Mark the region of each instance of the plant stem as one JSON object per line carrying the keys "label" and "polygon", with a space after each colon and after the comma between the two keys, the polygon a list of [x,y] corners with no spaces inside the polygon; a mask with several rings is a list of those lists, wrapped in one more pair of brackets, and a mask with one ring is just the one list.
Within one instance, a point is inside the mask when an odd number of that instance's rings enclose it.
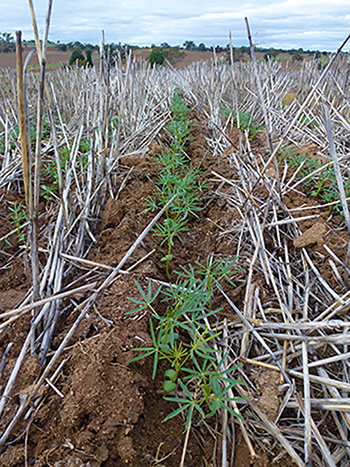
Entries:
{"label": "plant stem", "polygon": [[29,215],[31,216],[31,186],[29,164],[29,157],[26,122],[25,101],[24,86],[23,77],[22,54],[21,31],[16,31],[17,45],[17,82],[18,104],[18,115],[20,134],[21,148],[22,160],[23,176],[25,191],[26,204]]}
{"label": "plant stem", "polygon": [[170,241],[168,241],[168,257],[166,263],[166,273],[169,280],[170,281],[169,265],[170,261],[171,255],[172,246]]}
{"label": "plant stem", "polygon": [[189,439],[190,430],[191,428],[192,418],[191,418],[187,429],[185,438],[184,442],[184,446],[183,448],[181,461],[179,467],[184,467],[185,458],[186,456],[187,447]]}

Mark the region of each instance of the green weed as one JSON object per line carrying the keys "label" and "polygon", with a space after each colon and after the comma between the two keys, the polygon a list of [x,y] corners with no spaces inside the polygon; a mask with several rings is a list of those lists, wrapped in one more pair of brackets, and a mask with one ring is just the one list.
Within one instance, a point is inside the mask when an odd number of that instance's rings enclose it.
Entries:
{"label": "green weed", "polygon": [[307,115],[301,115],[298,120],[302,126],[313,127],[318,127],[319,125],[316,120],[315,118],[306,116]]}
{"label": "green weed", "polygon": [[[330,203],[340,201],[339,192],[333,166],[329,166],[314,176],[312,176],[303,182],[304,186],[308,188],[312,197],[319,197],[325,201],[325,203]],[[296,155],[293,154],[291,148],[285,148],[282,153],[282,157],[285,157],[288,163],[291,168],[297,168],[302,164],[304,164],[298,174],[298,179],[300,180],[312,174],[317,170],[323,167],[325,164],[320,161],[313,158],[308,158],[306,154]],[[350,196],[350,183],[348,179],[343,178],[344,186],[347,198]],[[340,203],[330,207],[330,211],[333,209],[343,216],[341,204]]]}
{"label": "green weed", "polygon": [[[249,139],[252,140],[257,133],[262,130],[262,127],[254,124],[253,116],[249,112],[245,112],[239,111],[239,124],[242,131],[248,131]],[[228,119],[231,115],[232,110],[226,106],[222,105],[221,110],[222,114]],[[238,126],[237,111],[233,111],[234,124],[237,128]]]}
{"label": "green weed", "polygon": [[[43,170],[43,175],[50,180],[51,184],[49,185],[42,185],[42,189],[43,197],[48,201],[53,201],[55,196],[59,190],[59,180],[56,160],[52,158],[45,163]],[[76,167],[78,172],[82,170],[87,166],[88,162],[88,154],[90,150],[90,141],[87,139],[82,139],[79,146],[80,153],[80,157],[77,158],[77,162]],[[65,147],[59,150],[60,158],[60,164],[63,175],[65,174],[70,157],[72,147],[69,148]]]}
{"label": "green weed", "polygon": [[[19,126],[15,126],[9,133],[8,139],[9,149],[11,151],[15,150],[16,146],[16,143],[19,144]],[[29,139],[31,148],[34,152],[36,141],[36,125],[37,127],[36,119],[35,115],[31,120],[29,126]],[[50,127],[48,118],[45,114],[42,120],[42,139],[48,139],[50,132]],[[0,154],[5,154],[5,134],[2,134],[0,138]]]}
{"label": "green weed", "polygon": [[24,207],[22,202],[19,203],[15,202],[14,207],[9,207],[9,210],[12,212],[6,216],[9,218],[10,222],[16,226],[17,233],[20,241],[25,243],[25,238],[22,232],[21,233],[21,228],[22,224],[29,221],[29,219],[26,211]]}

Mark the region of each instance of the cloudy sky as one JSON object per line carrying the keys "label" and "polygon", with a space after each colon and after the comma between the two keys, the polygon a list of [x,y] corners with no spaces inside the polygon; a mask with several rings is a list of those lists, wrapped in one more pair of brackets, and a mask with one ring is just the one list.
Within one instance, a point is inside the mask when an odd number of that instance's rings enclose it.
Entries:
{"label": "cloudy sky", "polygon": [[[350,32],[350,0],[195,0],[53,0],[53,6],[49,39],[55,41],[67,42],[76,40],[98,44],[102,28],[105,32],[106,42],[125,43],[141,45],[159,44],[164,41],[172,45],[180,45],[186,40],[192,40],[197,44],[203,42],[207,45],[227,45],[229,31],[232,31],[233,46],[247,45],[247,40],[244,17],[248,16],[254,42],[259,47],[270,47],[315,49],[335,51]],[[0,31],[14,34],[16,30],[22,30],[24,39],[33,39],[30,13],[27,0],[0,0]],[[46,9],[46,0],[33,0],[40,32],[42,38]]]}

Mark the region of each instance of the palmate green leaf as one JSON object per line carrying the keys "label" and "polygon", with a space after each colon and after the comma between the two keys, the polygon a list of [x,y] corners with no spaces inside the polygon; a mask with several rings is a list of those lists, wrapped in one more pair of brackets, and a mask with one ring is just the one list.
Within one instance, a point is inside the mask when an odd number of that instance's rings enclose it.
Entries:
{"label": "palmate green leaf", "polygon": [[210,407],[211,411],[207,416],[208,418],[212,417],[216,413],[219,408],[222,408],[230,412],[234,416],[243,420],[244,418],[238,413],[230,406],[230,402],[244,402],[247,400],[244,398],[238,397],[234,397],[232,398],[226,398],[216,399],[212,400],[209,404],[209,409]]}
{"label": "palmate green leaf", "polygon": [[231,367],[227,368],[223,370],[221,368],[224,364],[229,352],[228,351],[223,354],[223,355],[220,361],[218,362],[217,367],[215,373],[215,377],[219,380],[224,381],[228,381],[235,384],[240,384],[244,385],[247,383],[245,383],[239,379],[236,379],[223,377],[223,375],[226,375],[242,367],[242,365],[238,365]]}
{"label": "palmate green leaf", "polygon": [[231,388],[238,384],[243,385],[245,386],[246,384],[245,382],[239,379],[233,379],[229,377],[224,377],[220,375],[219,375],[215,377],[217,378],[216,379],[221,382],[227,383],[231,385]]}
{"label": "palmate green leaf", "polygon": [[173,325],[170,326],[169,337],[169,343],[174,349],[176,345],[176,341],[178,340],[179,336],[179,335],[176,331],[175,333],[176,323],[172,322]]}
{"label": "palmate green leaf", "polygon": [[[233,381],[233,378],[227,377],[223,375],[228,375],[226,374],[231,373],[241,367],[243,365],[240,365],[233,367],[228,368],[224,370],[222,370],[220,369],[221,363],[218,363],[217,368],[215,373],[217,378],[223,381]],[[239,384],[241,384],[245,385],[247,383],[245,383],[239,379],[236,380]],[[226,358],[226,356],[223,357]]]}
{"label": "palmate green leaf", "polygon": [[149,280],[148,285],[147,296],[144,292],[140,284],[135,280],[135,283],[141,296],[144,300],[140,300],[130,297],[128,297],[129,300],[141,306],[133,310],[129,311],[125,313],[126,315],[130,314],[135,313],[144,309],[149,308],[152,310],[154,309],[151,306],[159,294],[161,290],[162,286],[159,286],[152,298],[152,282],[153,281]]}
{"label": "palmate green leaf", "polygon": [[189,356],[189,352],[188,350],[183,348],[182,346],[182,342],[181,341],[178,345],[176,341],[173,346],[171,348],[169,352],[164,352],[161,357],[161,359],[165,359],[168,360],[175,369],[177,373],[185,363]]}
{"label": "palmate green leaf", "polygon": [[[217,337],[221,334],[220,332],[215,334],[209,333],[208,327],[205,327],[203,334],[199,332],[198,326],[193,333],[194,337],[191,343],[191,347],[190,351],[192,359],[195,358],[195,353],[202,358],[208,358],[208,353],[221,353],[221,351],[217,349],[206,346],[205,345],[212,340]],[[208,333],[209,335],[205,337]]]}
{"label": "palmate green leaf", "polygon": [[149,319],[151,335],[154,346],[152,347],[143,347],[131,349],[131,350],[145,352],[145,353],[139,356],[133,358],[128,362],[134,362],[140,360],[149,356],[154,355],[153,363],[153,367],[152,378],[153,380],[155,378],[158,362],[162,353],[162,350],[160,340],[161,335],[159,334],[157,338],[154,331],[153,323],[151,319]]}
{"label": "palmate green leaf", "polygon": [[209,417],[215,414],[217,410],[221,407],[229,411],[233,414],[241,418],[229,405],[227,407],[226,403],[233,401],[245,401],[246,398],[235,397],[229,398],[224,396],[236,385],[242,382],[236,379],[230,380],[231,382],[222,388],[222,387],[219,381],[223,379],[217,374],[218,368],[217,369],[214,376],[209,376],[209,380],[211,391],[209,406],[211,410]]}
{"label": "palmate green leaf", "polygon": [[194,402],[194,401],[193,397],[191,393],[187,387],[181,380],[180,378],[179,381],[178,379],[179,384],[184,391],[192,402]]}
{"label": "palmate green leaf", "polygon": [[206,382],[207,378],[211,376],[215,375],[215,371],[211,371],[211,369],[214,365],[216,363],[216,359],[208,354],[205,359],[204,357],[201,367],[194,354],[192,357],[192,361],[197,369],[192,369],[184,367],[182,369],[183,372],[189,373],[189,375],[184,377],[184,381],[189,379],[198,378],[200,382]]}
{"label": "palmate green leaf", "polygon": [[211,376],[209,379],[210,385],[214,394],[218,397],[221,395],[221,389],[220,384],[217,380],[216,378]]}
{"label": "palmate green leaf", "polygon": [[171,352],[171,348],[168,343],[161,343],[160,346],[160,348],[164,355],[169,354]]}
{"label": "palmate green leaf", "polygon": [[189,429],[193,414],[194,409],[196,408],[198,412],[199,412],[202,414],[203,418],[205,418],[205,414],[204,413],[198,404],[191,404],[187,418],[187,419],[185,427],[185,432]]}
{"label": "palmate green leaf", "polygon": [[[179,338],[179,334],[176,332],[173,331],[178,327],[190,333],[192,330],[191,326],[184,321],[180,321],[181,315],[173,317],[170,319],[168,319],[168,325],[170,326],[174,333],[174,340],[178,339]],[[163,321],[163,325],[165,325],[165,324]],[[167,319],[163,320],[165,321]]]}
{"label": "palmate green leaf", "polygon": [[164,224],[157,224],[155,228],[155,235],[158,236],[164,237],[161,243],[162,244],[166,241],[172,245],[174,244],[174,239],[177,238],[181,241],[180,233],[188,230],[187,223],[181,219],[176,220],[169,218],[164,220]]}
{"label": "palmate green leaf", "polygon": [[181,406],[166,417],[163,421],[166,421],[174,417],[182,412],[187,409],[189,410],[185,427],[185,432],[188,429],[192,418],[194,409],[195,409],[201,414],[204,419],[206,416],[203,410],[200,406],[200,404],[204,400],[198,400],[200,401],[195,400],[190,392],[180,379],[177,380],[179,384],[184,391],[188,398],[180,397],[165,397],[165,401],[166,400],[179,403]]}
{"label": "palmate green leaf", "polygon": [[[193,312],[192,317],[192,321],[196,323],[201,329],[205,329],[206,326],[202,323],[199,321],[202,321],[207,318],[214,315],[214,316],[217,315],[218,312],[222,310],[222,308],[217,308],[217,309],[209,311],[205,313],[204,312],[199,314],[198,312]],[[208,331],[211,332],[213,331]]]}
{"label": "palmate green leaf", "polygon": [[231,368],[226,368],[226,370],[219,370],[220,364],[218,364],[215,374],[217,379],[221,381],[230,382],[236,381],[236,384],[241,384],[245,385],[246,383],[239,379],[235,379],[228,377],[224,376],[227,375],[229,373],[231,373],[241,367],[243,365],[239,365]]}
{"label": "palmate green leaf", "polygon": [[[188,311],[194,308],[197,308],[200,304],[200,309],[203,309],[203,305],[208,301],[210,292],[206,291],[204,287],[200,284],[198,280],[189,276],[189,278],[179,282],[176,287],[170,287],[164,290],[162,295],[166,297],[161,301],[165,302],[169,301],[174,303],[174,307],[179,307],[186,308]],[[181,273],[176,273],[179,275]]]}
{"label": "palmate green leaf", "polygon": [[209,280],[214,281],[218,283],[224,278],[229,281],[230,285],[234,285],[229,276],[243,271],[233,269],[234,264],[237,260],[237,257],[232,260],[228,257],[224,263],[221,257],[212,262],[211,261],[209,256],[205,265],[204,265],[196,261],[196,264],[200,267],[196,272]]}
{"label": "palmate green leaf", "polygon": [[172,212],[174,215],[181,216],[186,219],[192,216],[198,218],[197,212],[202,209],[201,202],[199,197],[192,194],[185,193],[181,193],[178,199],[178,203],[174,204],[172,208]]}
{"label": "palmate green leaf", "polygon": [[[196,281],[196,275],[193,267],[190,263],[189,266],[188,264],[189,270],[184,267],[185,266],[180,265],[180,267],[182,270],[181,272],[177,271],[176,274],[180,276],[184,277],[188,280],[191,280],[194,284]],[[166,295],[166,292],[165,293]]]}
{"label": "palmate green leaf", "polygon": [[157,187],[161,187],[163,192],[167,193],[172,192],[173,188],[181,184],[181,180],[180,175],[178,172],[173,173],[172,171],[167,170],[163,170],[159,175],[159,181],[155,182]]}
{"label": "palmate green leaf", "polygon": [[6,243],[8,246],[13,247],[13,246],[6,237],[1,244],[0,246],[0,250],[1,250],[4,243]]}
{"label": "palmate green leaf", "polygon": [[229,391],[237,384],[241,382],[238,380],[230,380],[233,382],[223,387],[225,388],[221,389],[221,386],[216,376],[210,376],[209,379],[210,385],[215,399],[222,399],[228,391]]}
{"label": "palmate green leaf", "polygon": [[156,374],[157,367],[159,359],[159,354],[161,350],[160,347],[160,333],[159,335],[157,339],[156,339],[153,326],[152,320],[150,318],[149,323],[150,321],[150,326],[152,341],[153,341],[155,345],[156,351],[154,354],[153,366],[152,379],[154,379]]}
{"label": "palmate green leaf", "polygon": [[170,351],[170,349],[169,345],[173,345],[174,341],[175,341],[179,338],[179,334],[173,330],[171,334],[171,328],[169,331],[170,324],[168,321],[167,317],[160,317],[159,321],[160,321],[159,327],[161,335],[161,342],[162,342],[166,345],[168,345],[169,349],[166,349]]}
{"label": "palmate green leaf", "polygon": [[147,207],[146,212],[149,211],[153,212],[159,209],[157,204],[157,200],[153,198],[147,198],[143,204]]}
{"label": "palmate green leaf", "polygon": [[168,344],[173,348],[175,341],[179,340],[179,335],[176,331],[176,327],[180,327],[190,332],[190,328],[186,326],[183,322],[179,321],[179,318],[168,312],[166,316],[159,317],[160,327],[162,327],[162,342]]}
{"label": "palmate green leaf", "polygon": [[175,326],[173,321],[167,317],[162,317],[160,321],[160,327],[161,325],[163,329],[162,332],[162,343],[167,345],[169,348],[168,353],[171,353],[176,341],[179,337],[179,333],[175,332],[176,323],[175,322]]}
{"label": "palmate green leaf", "polygon": [[159,173],[162,175],[167,171],[172,173],[176,170],[183,170],[185,166],[186,162],[186,157],[184,153],[179,152],[173,148],[172,149],[166,150],[162,152],[158,159],[163,165],[163,168],[159,169]]}

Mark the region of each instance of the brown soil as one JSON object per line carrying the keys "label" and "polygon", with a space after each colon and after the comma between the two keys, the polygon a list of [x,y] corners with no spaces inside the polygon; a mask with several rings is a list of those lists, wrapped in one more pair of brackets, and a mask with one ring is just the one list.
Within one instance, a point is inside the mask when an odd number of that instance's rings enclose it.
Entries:
{"label": "brown soil", "polygon": [[[50,48],[47,53],[47,65],[57,64],[64,63],[68,63],[72,52],[51,51]],[[0,53],[0,68],[16,68],[16,53]],[[33,54],[29,62],[29,66],[38,65],[38,60],[36,54]],[[23,55],[24,60],[30,51],[24,50]]]}
{"label": "brown soil", "polygon": [[[186,55],[182,60],[176,63],[175,68],[183,68],[195,62],[207,61],[213,59],[213,51],[207,51],[203,52],[197,51],[185,51]],[[47,53],[47,64],[50,68],[54,65],[64,64],[68,63],[71,56],[72,51],[63,52],[55,48],[48,48]],[[0,68],[16,68],[16,53],[0,53]],[[287,66],[291,69],[300,69],[302,62],[292,62],[290,53],[283,53],[278,55],[277,59],[283,68]],[[150,55],[151,51],[150,49],[140,49],[134,51],[134,56],[147,60]],[[35,53],[29,61],[29,66],[38,65],[38,60]],[[256,52],[256,56],[257,60],[263,60],[265,54],[261,52]],[[23,56],[25,58],[31,49],[31,47],[24,47]],[[245,53],[241,59],[245,61],[250,60],[250,56]],[[99,65],[99,58],[94,58],[93,61],[96,67]],[[216,56],[218,57],[222,56],[226,57],[227,53],[221,53]]]}
{"label": "brown soil", "polygon": [[[138,297],[134,283],[135,279],[145,288],[149,278],[167,281],[163,264],[160,260],[165,253],[158,238],[148,235],[132,259],[133,264],[155,249],[157,249],[131,273],[120,277],[99,299],[95,311],[80,326],[64,356],[67,360],[53,388],[48,386],[41,391],[39,403],[30,422],[23,420],[16,426],[11,443],[1,455],[1,465],[5,467],[23,467],[27,463],[36,467],[67,466],[114,467],[130,465],[136,467],[161,466],[171,467],[179,465],[183,447],[184,423],[180,416],[161,423],[175,407],[163,399],[159,380],[151,378],[152,362],[146,359],[133,364],[127,363],[134,354],[131,349],[149,341],[148,317],[142,313],[126,315],[134,306],[127,297]],[[115,267],[154,215],[146,212],[142,202],[155,191],[156,167],[153,156],[160,148],[154,147],[144,158],[130,157],[122,160],[125,169],[134,168],[117,200],[109,199],[102,213],[97,234],[98,244],[91,252],[88,259]],[[219,235],[222,230],[230,229],[235,218],[239,216],[235,209],[209,189],[203,195],[203,209],[198,219],[193,219],[183,244],[176,243],[177,255],[172,270],[196,261],[204,262],[209,254],[219,254],[224,258],[235,255],[235,247],[228,235]],[[9,239],[11,246],[4,248],[0,260],[0,306],[2,311],[11,309],[20,303],[29,287],[23,253],[17,255],[8,266],[8,257],[19,250],[20,242],[14,233]],[[221,423],[219,418],[208,421],[207,426],[195,418],[186,455],[186,467],[205,467],[220,464],[221,443],[216,444],[218,432],[220,441]],[[233,172],[227,161],[211,157],[206,149],[205,130],[198,124],[194,124],[188,151],[194,165],[202,167],[203,177],[211,179],[211,169],[229,178]],[[0,333],[0,356],[10,342],[14,343],[4,369],[3,381],[7,381],[30,326],[30,316],[26,315]],[[279,400],[278,388],[280,381],[275,372],[265,371],[255,375],[258,405],[272,420],[276,416]],[[237,428],[235,467],[268,467],[279,453],[257,448],[258,457],[252,462],[241,434]],[[28,354],[22,371],[10,396],[17,399],[34,383],[39,371],[37,357]],[[8,218],[10,204],[21,198],[14,194],[3,193],[3,201],[0,207],[0,237],[13,228]],[[61,317],[52,346],[54,352],[77,317],[68,309]],[[226,286],[238,307],[244,298],[245,272],[236,274],[235,282],[237,287]],[[327,234],[322,226],[322,235],[327,235],[331,242],[341,244],[343,238],[329,234],[333,227],[328,225]],[[0,427],[0,433],[14,414],[14,410],[10,404]],[[274,467],[294,465],[288,457],[282,456],[280,460],[273,463]],[[300,201],[294,196],[284,200],[289,207],[301,205]],[[310,228],[310,222],[305,221],[299,226],[302,232]],[[321,249],[322,245],[317,241],[307,244],[312,248]],[[224,308],[223,313],[230,315],[231,311]],[[245,264],[237,264],[244,270]]]}
{"label": "brown soil", "polygon": [[[207,52],[187,51],[184,58],[176,64],[176,68],[184,68],[193,62],[209,60],[213,58],[213,52]],[[50,68],[52,65],[67,64],[71,56],[72,51],[63,52],[56,50],[48,49],[47,54],[47,64]],[[16,68],[16,53],[0,53],[0,68]],[[151,52],[147,49],[142,49],[135,52],[135,56],[147,60]],[[29,61],[29,66],[38,65],[38,60],[36,54],[34,54]],[[23,57],[25,59],[31,48],[24,48]],[[96,67],[99,65],[99,58],[94,58],[93,61]]]}

